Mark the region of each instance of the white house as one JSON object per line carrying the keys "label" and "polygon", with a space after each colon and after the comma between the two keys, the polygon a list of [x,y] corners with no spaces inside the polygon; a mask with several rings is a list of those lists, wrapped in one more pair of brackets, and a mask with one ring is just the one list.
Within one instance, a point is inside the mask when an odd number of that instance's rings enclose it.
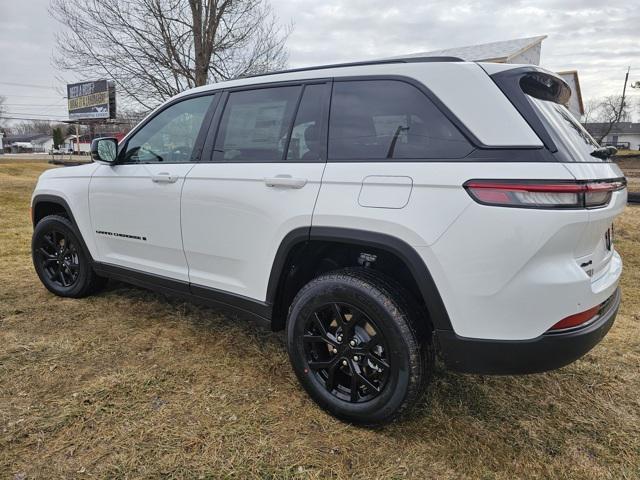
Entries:
{"label": "white house", "polygon": [[50,136],[41,136],[43,137],[38,137],[32,140],[31,141],[32,147],[34,153],[48,153],[53,147],[53,138]]}
{"label": "white house", "polygon": [[571,70],[567,71],[557,72],[558,75],[565,80],[570,87],[572,92],[572,94],[569,100],[567,107],[572,114],[573,114],[579,121],[584,114],[584,106],[582,97],[582,93],[579,81],[577,70]]}
{"label": "white house", "polygon": [[[619,122],[612,127],[609,133],[605,135],[601,143],[603,145],[610,145],[620,149],[625,149],[640,150],[640,123],[626,122]],[[609,126],[607,123],[586,123],[585,127],[593,137],[597,140],[605,134]]]}
{"label": "white house", "polygon": [[51,135],[36,133],[37,134],[17,135],[7,135],[4,139],[4,151],[12,153],[47,153],[53,146],[53,139]]}
{"label": "white house", "polygon": [[[457,57],[467,61],[499,63],[540,65],[541,49],[542,41],[548,37],[544,35],[540,36],[515,39],[482,44],[416,53],[411,55],[406,55],[402,57],[443,56]],[[582,97],[577,70],[557,72],[569,85],[573,91],[567,107],[576,118],[580,119],[584,112]]]}
{"label": "white house", "polygon": [[74,135],[68,135],[65,139],[63,150],[70,152],[90,153],[91,139],[86,135],[81,135],[79,138],[79,142],[77,142],[78,138]]}

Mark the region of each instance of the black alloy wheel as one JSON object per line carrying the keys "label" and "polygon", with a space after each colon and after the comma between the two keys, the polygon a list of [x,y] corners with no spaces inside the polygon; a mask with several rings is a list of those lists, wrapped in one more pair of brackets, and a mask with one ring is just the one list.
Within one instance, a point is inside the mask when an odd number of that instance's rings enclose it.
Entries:
{"label": "black alloy wheel", "polygon": [[363,311],[352,305],[341,303],[331,303],[319,307],[307,319],[306,331],[303,337],[308,367],[331,394],[342,400],[353,402],[365,402],[377,396],[386,385],[389,375],[389,361],[386,354],[388,347],[374,321],[367,316]]}
{"label": "black alloy wheel", "polygon": [[106,284],[107,280],[96,275],[92,267],[91,258],[82,242],[80,236],[72,222],[67,218],[57,215],[49,215],[40,220],[35,227],[32,239],[32,259],[36,272],[44,286],[53,293],[59,296],[76,298],[85,296],[98,290]]}
{"label": "black alloy wheel", "polygon": [[34,252],[35,257],[40,264],[41,269],[47,277],[49,282],[64,288],[72,287],[78,279],[80,270],[79,259],[78,246],[74,240],[58,229],[52,228],[40,236]]}
{"label": "black alloy wheel", "polygon": [[418,401],[429,379],[434,361],[431,330],[425,313],[401,285],[376,271],[358,268],[348,268],[321,275],[308,283],[298,292],[291,305],[287,321],[287,348],[294,371],[306,391],[321,407],[342,420],[365,426],[378,426],[392,421],[411,409]]}

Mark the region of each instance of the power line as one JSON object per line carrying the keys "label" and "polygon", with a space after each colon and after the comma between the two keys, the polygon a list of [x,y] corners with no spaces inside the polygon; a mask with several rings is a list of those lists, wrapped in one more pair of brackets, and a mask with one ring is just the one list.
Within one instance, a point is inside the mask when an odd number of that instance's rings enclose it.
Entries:
{"label": "power line", "polygon": [[7,111],[2,113],[4,117],[4,114],[15,115],[25,115],[42,116],[46,116],[44,117],[51,116],[56,116],[63,117],[64,115],[55,114],[49,113],[45,113],[41,114],[39,113],[23,112]]}
{"label": "power line", "polygon": [[61,100],[51,104],[46,104],[24,103],[2,103],[3,106],[11,106],[32,107],[46,107],[57,106],[63,101]]}
{"label": "power line", "polygon": [[56,90],[60,87],[55,87],[40,85],[29,84],[12,82],[0,82],[0,84],[5,85],[21,87],[35,88],[46,89],[51,89]]}
{"label": "power line", "polygon": [[28,95],[8,94],[3,95],[8,98],[11,97],[31,98],[50,99],[64,99],[68,98],[66,96],[52,95],[48,96]]}
{"label": "power line", "polygon": [[16,115],[27,116],[27,115],[31,116],[40,117],[62,117],[64,118],[60,118],[66,120],[68,119],[63,116],[65,115],[49,114],[42,114],[26,112],[14,112],[6,111],[8,112],[3,112],[3,113],[0,117],[1,118],[9,118],[8,116]]}
{"label": "power line", "polygon": [[67,120],[68,119],[52,118],[32,118],[22,117],[4,116],[0,116],[0,120],[15,120],[36,121],[44,121],[55,122],[60,123]]}

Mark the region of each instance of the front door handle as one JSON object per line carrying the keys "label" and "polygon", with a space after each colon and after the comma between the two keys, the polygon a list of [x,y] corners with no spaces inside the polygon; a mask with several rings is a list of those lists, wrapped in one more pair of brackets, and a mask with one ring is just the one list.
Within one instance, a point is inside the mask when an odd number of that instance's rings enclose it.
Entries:
{"label": "front door handle", "polygon": [[264,179],[265,184],[269,187],[282,187],[286,188],[299,189],[305,186],[307,182],[307,179],[301,178],[295,178],[290,175],[278,175],[274,177],[269,177]]}
{"label": "front door handle", "polygon": [[151,176],[151,180],[156,183],[175,183],[179,178],[180,177],[176,175],[172,175],[167,172],[160,172],[162,173],[154,174]]}

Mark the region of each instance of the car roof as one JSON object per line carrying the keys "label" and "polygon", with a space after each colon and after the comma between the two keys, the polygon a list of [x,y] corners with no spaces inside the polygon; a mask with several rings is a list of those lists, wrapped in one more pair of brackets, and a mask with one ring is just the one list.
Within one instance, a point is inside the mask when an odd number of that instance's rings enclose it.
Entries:
{"label": "car roof", "polygon": [[402,64],[433,63],[468,63],[461,59],[456,57],[435,56],[437,57],[418,57],[392,58],[353,62],[322,65],[290,69],[259,74],[193,88],[180,93],[175,97],[212,90],[279,82],[311,79],[316,78],[327,78],[354,75],[365,75],[371,72],[371,67],[382,66],[397,67]]}
{"label": "car roof", "polygon": [[[451,111],[482,144],[489,147],[524,146],[538,148],[542,147],[542,142],[493,81],[481,63],[463,61],[454,57],[416,57],[410,58],[371,60],[373,61],[319,66],[277,72],[222,82],[194,88],[180,93],[165,103],[190,95],[229,89],[317,79],[339,79],[347,77],[382,77],[412,79],[425,86]],[[511,65],[504,68],[518,68],[522,65]]]}

